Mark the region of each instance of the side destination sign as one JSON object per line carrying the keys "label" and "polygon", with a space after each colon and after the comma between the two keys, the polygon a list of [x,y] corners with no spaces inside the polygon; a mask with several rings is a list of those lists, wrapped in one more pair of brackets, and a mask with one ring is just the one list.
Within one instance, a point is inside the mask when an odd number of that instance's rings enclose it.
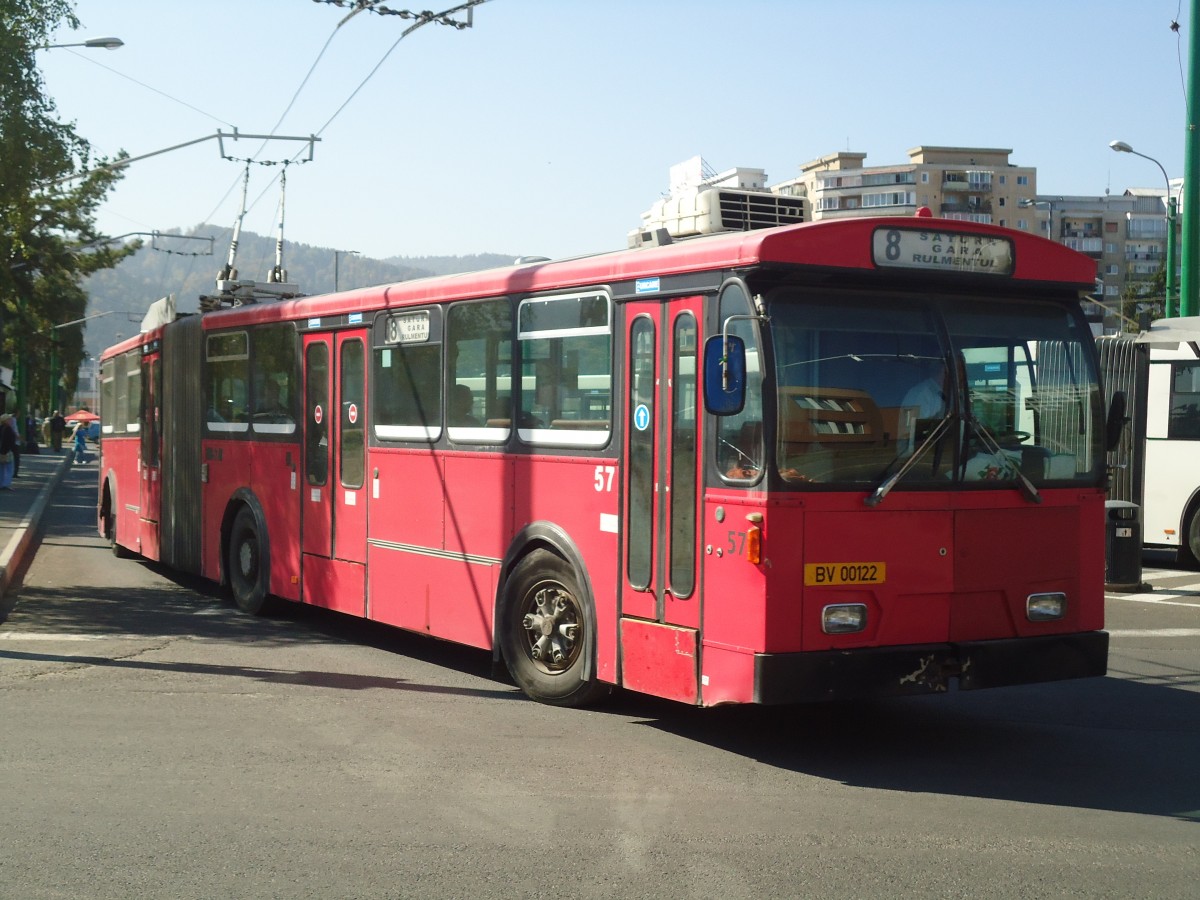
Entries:
{"label": "side destination sign", "polygon": [[393,315],[387,319],[385,342],[404,344],[425,342],[429,340],[430,334],[430,313],[425,310],[413,313]]}
{"label": "side destination sign", "polygon": [[1010,239],[966,233],[909,229],[878,229],[873,233],[872,242],[873,261],[877,266],[948,271],[963,273],[1007,276],[1012,274],[1014,263],[1013,245]]}

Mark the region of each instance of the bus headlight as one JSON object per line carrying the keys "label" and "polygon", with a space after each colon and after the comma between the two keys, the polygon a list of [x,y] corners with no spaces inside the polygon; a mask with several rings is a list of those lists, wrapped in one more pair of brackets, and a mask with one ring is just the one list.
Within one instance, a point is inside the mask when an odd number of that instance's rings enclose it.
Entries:
{"label": "bus headlight", "polygon": [[822,630],[828,634],[839,634],[859,632],[865,629],[867,621],[867,609],[865,604],[855,603],[851,604],[837,604],[825,606],[822,610]]}
{"label": "bus headlight", "polygon": [[1066,613],[1067,605],[1067,599],[1066,594],[1059,592],[1030,594],[1027,598],[1026,613],[1029,621],[1038,622],[1062,619]]}

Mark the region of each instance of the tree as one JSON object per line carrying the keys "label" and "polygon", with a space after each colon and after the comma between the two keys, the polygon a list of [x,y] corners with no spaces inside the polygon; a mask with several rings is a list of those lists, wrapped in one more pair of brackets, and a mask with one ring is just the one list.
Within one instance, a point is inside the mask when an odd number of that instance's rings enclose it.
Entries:
{"label": "tree", "polygon": [[1153,319],[1163,316],[1165,292],[1165,279],[1166,269],[1163,265],[1147,281],[1128,281],[1121,296],[1121,312],[1124,317],[1122,330],[1137,332],[1138,328],[1132,323],[1138,323],[1143,313]]}
{"label": "tree", "polygon": [[111,268],[138,246],[113,248],[96,232],[95,210],[121,175],[119,169],[95,168],[112,162],[104,158],[93,161],[89,143],[69,124],[59,121],[53,100],[47,96],[36,58],[37,49],[47,46],[49,35],[63,25],[78,28],[72,0],[0,0],[0,345],[0,364],[10,365],[17,373],[18,407],[38,404],[43,410],[49,401],[51,339],[62,337],[57,356],[72,382],[84,356],[81,334],[55,334],[52,326],[85,316],[87,298],[79,280],[97,269]]}

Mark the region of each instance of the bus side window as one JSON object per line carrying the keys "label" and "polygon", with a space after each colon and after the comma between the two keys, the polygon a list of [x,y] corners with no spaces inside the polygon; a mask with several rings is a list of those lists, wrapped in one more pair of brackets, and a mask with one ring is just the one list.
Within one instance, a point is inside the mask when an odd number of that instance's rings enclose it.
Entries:
{"label": "bus side window", "polygon": [[296,376],[296,333],[293,325],[286,323],[258,327],[251,333],[254,381],[252,426],[254,431],[264,433],[290,434],[296,431],[296,393],[294,387]]}
{"label": "bus side window", "polygon": [[[306,470],[308,485],[321,486],[327,484],[329,461],[328,417],[324,415],[317,417],[309,412],[305,436]],[[329,410],[329,347],[326,343],[314,342],[307,347],[305,368],[307,372],[305,407],[306,411]]]}
{"label": "bus side window", "polygon": [[[718,417],[716,421],[717,449],[716,456],[719,473],[723,479],[731,481],[754,481],[762,471],[764,450],[762,427],[762,374],[756,333],[752,321],[747,319],[738,319],[729,324],[728,332],[743,339],[746,347],[746,400],[742,410],[738,415]],[[749,299],[741,285],[735,282],[723,288],[719,301],[718,330],[730,315],[747,316],[754,314]]]}
{"label": "bus side window", "polygon": [[518,340],[521,356],[518,431],[520,438],[528,443],[598,447],[607,444],[611,430],[611,354],[612,350],[611,307],[607,294],[597,292],[522,300],[518,309]]}
{"label": "bus side window", "polygon": [[425,330],[420,339],[375,345],[373,352],[373,429],[376,439],[429,442],[437,440],[441,434],[443,401],[442,336],[441,307],[395,313],[391,320],[426,321]]}
{"label": "bus side window", "polygon": [[1200,363],[1180,363],[1175,366],[1172,379],[1167,438],[1172,439],[1200,439]]}
{"label": "bus side window", "polygon": [[447,313],[447,353],[449,360],[449,387],[446,414],[451,440],[486,443],[500,443],[507,439],[511,426],[512,372],[512,310],[507,298],[482,302],[455,304]]}
{"label": "bus side window", "polygon": [[208,334],[206,341],[207,382],[206,389],[208,408],[206,423],[210,431],[231,432],[245,432],[248,428],[249,343],[247,331]]}

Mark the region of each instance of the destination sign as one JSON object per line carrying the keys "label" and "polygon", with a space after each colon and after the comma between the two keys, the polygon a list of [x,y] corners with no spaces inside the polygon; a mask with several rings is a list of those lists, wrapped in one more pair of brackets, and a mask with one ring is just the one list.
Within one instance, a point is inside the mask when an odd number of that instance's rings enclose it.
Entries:
{"label": "destination sign", "polygon": [[1014,265],[1013,245],[1011,239],[960,232],[891,228],[875,230],[872,240],[873,258],[876,266],[945,271],[966,274],[977,274],[1007,276],[1012,274]]}
{"label": "destination sign", "polygon": [[424,342],[428,341],[430,333],[430,318],[428,310],[414,313],[390,316],[387,322],[386,342],[391,343],[398,343],[403,344]]}

